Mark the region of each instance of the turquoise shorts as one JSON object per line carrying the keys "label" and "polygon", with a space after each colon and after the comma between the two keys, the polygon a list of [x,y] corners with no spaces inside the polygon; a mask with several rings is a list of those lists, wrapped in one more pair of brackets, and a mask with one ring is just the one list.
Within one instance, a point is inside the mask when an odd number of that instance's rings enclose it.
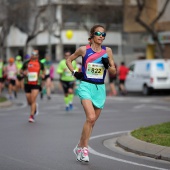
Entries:
{"label": "turquoise shorts", "polygon": [[81,100],[86,99],[87,99],[91,100],[93,105],[97,108],[103,109],[105,103],[106,97],[106,93],[105,84],[93,84],[88,82],[82,81],[81,82],[78,89],[78,94]]}

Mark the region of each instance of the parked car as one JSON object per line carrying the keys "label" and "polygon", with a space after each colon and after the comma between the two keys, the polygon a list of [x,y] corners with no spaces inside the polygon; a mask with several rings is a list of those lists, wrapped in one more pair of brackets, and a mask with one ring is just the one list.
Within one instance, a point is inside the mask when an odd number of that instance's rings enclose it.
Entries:
{"label": "parked car", "polygon": [[125,85],[127,92],[141,92],[145,95],[149,95],[152,94],[153,90],[159,90],[166,89],[170,89],[170,60],[158,59],[153,59],[151,60],[137,60],[132,62],[128,65],[129,69],[129,72],[126,78]]}

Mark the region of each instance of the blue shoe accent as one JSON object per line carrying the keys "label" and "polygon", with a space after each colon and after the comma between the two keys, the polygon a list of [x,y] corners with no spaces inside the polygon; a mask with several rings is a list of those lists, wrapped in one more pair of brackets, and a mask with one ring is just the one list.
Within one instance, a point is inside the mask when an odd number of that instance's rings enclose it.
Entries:
{"label": "blue shoe accent", "polygon": [[13,97],[11,96],[9,96],[9,100],[13,100]]}
{"label": "blue shoe accent", "polygon": [[66,107],[66,111],[69,111],[69,107],[67,105]]}
{"label": "blue shoe accent", "polygon": [[69,104],[69,109],[72,110],[73,110],[73,104]]}

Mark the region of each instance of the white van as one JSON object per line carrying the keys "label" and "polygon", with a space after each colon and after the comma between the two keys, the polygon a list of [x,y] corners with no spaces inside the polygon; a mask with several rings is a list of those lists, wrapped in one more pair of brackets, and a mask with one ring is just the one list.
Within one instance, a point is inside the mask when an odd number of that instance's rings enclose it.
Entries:
{"label": "white van", "polygon": [[129,72],[126,78],[125,85],[126,90],[129,92],[141,92],[145,95],[147,95],[151,94],[153,90],[170,89],[170,60],[158,59],[155,59],[151,60],[137,60],[132,62],[128,65],[129,69]]}

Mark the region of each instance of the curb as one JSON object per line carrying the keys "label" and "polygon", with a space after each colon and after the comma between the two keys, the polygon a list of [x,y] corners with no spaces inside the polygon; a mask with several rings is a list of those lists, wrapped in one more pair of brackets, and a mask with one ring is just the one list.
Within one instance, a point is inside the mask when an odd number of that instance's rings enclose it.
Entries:
{"label": "curb", "polygon": [[170,97],[165,97],[164,100],[169,102],[170,101]]}
{"label": "curb", "polygon": [[1,102],[0,104],[0,108],[4,108],[12,106],[14,104],[10,101],[8,100],[4,102]]}
{"label": "curb", "polygon": [[170,161],[170,147],[162,146],[145,142],[137,139],[130,135],[130,133],[123,135],[117,138],[116,143],[118,146],[126,150],[127,151],[135,153],[141,155],[154,158],[157,159],[168,161]]}

